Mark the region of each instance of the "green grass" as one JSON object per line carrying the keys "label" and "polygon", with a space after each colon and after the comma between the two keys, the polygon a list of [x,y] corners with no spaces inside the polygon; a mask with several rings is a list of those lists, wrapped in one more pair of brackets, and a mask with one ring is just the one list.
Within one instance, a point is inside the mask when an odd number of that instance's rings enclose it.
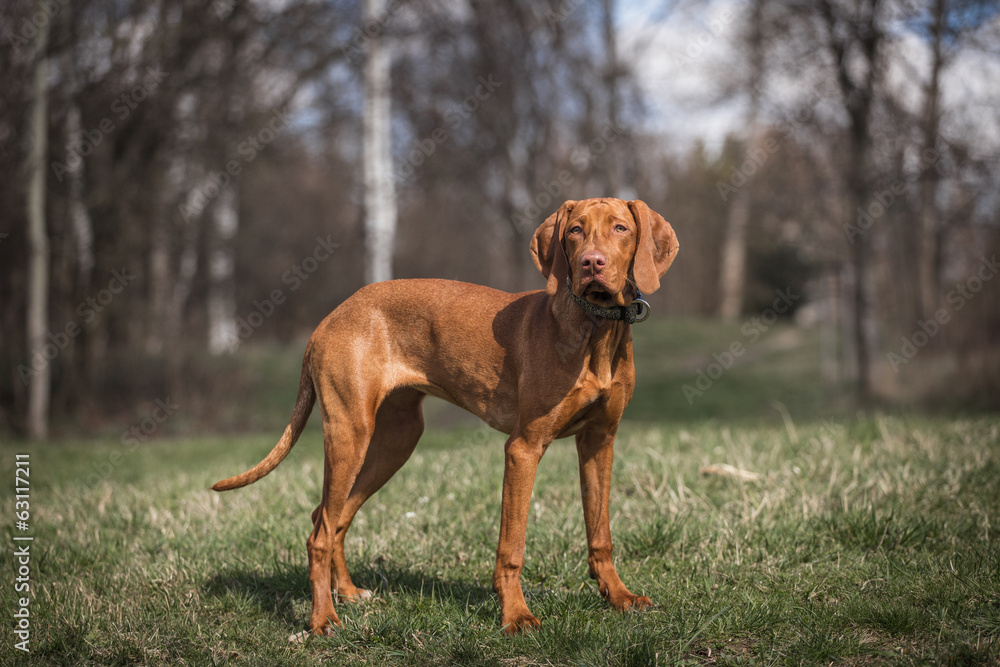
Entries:
{"label": "green grass", "polygon": [[[852,406],[843,385],[827,386],[821,379],[819,364],[820,339],[818,330],[797,328],[786,323],[776,323],[759,334],[751,323],[749,337],[743,330],[749,321],[731,324],[689,318],[653,319],[634,328],[637,389],[625,415],[628,419],[646,421],[702,422],[709,419],[725,421],[782,423],[774,404],[780,404],[797,418],[813,419],[851,413]],[[726,368],[719,361],[736,343],[742,351]],[[699,370],[712,382],[707,389],[699,390]],[[702,392],[685,396],[684,385]]]}
{"label": "green grass", "polygon": [[[635,329],[638,386],[618,440],[611,505],[616,567],[631,590],[654,598],[654,610],[625,615],[606,608],[588,577],[576,457],[571,441],[556,442],[540,465],[529,524],[524,588],[542,629],[518,638],[501,637],[497,604],[490,587],[499,521],[504,436],[468,421],[438,402],[427,405],[429,427],[411,461],[361,510],[348,540],[348,558],[356,583],[377,591],[370,604],[337,606],[345,627],[333,637],[288,642],[307,625],[310,606],[305,542],[322,477],[320,422],[315,415],[289,458],[270,476],[247,488],[219,495],[207,490],[211,483],[252,466],[276,443],[294,403],[302,349],[255,346],[202,369],[191,385],[219,387],[213,402],[173,394],[178,409],[139,447],[123,442],[121,433],[151,416],[156,396],[102,437],[0,445],[0,470],[14,489],[14,453],[31,452],[32,630],[30,655],[13,650],[15,560],[11,550],[0,558],[0,611],[9,618],[0,663],[66,665],[480,665],[891,664],[998,665],[1000,658],[1000,421],[995,415],[932,417],[874,412],[819,381],[817,332],[777,325],[753,343],[737,327],[685,319],[650,321]],[[746,353],[691,404],[681,390],[735,341],[746,343]],[[723,463],[758,474],[754,481],[700,474],[703,466]],[[1,539],[14,546],[14,494],[4,493]],[[204,436],[206,414],[218,428],[242,427],[244,436]]]}
{"label": "green grass", "polygon": [[[32,653],[23,657],[4,640],[3,664],[158,665],[162,664],[531,665],[808,664],[996,664],[1000,656],[1000,425],[992,417],[946,420],[876,416],[852,421],[799,423],[793,437],[784,426],[671,426],[628,423],[619,437],[612,500],[616,566],[631,590],[652,596],[657,608],[626,615],[605,608],[588,577],[575,454],[571,441],[556,442],[540,466],[533,503],[523,581],[532,610],[544,621],[540,631],[512,639],[501,636],[490,578],[498,528],[503,436],[472,429],[431,432],[406,467],[362,510],[349,539],[349,559],[357,583],[377,590],[375,602],[337,608],[346,627],[334,637],[293,644],[287,638],[306,627],[310,607],[304,542],[321,480],[320,435],[311,428],[279,470],[252,487],[219,495],[206,490],[211,483],[255,463],[278,436],[162,440],[131,450],[116,441],[2,447],[3,474],[13,480],[13,453],[31,451],[33,551]],[[699,474],[700,466],[723,462],[761,475],[755,482]],[[14,608],[12,556],[3,556],[0,606],[8,617]],[[9,521],[3,538],[12,545]],[[4,514],[14,513],[5,495]]]}

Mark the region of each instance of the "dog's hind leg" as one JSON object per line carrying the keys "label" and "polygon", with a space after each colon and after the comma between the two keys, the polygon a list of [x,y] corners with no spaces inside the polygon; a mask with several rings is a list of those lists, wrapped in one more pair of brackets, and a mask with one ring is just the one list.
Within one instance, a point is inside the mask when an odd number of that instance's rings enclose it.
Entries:
{"label": "dog's hind leg", "polygon": [[347,566],[344,548],[346,536],[356,513],[369,497],[379,490],[408,460],[415,448],[424,428],[422,409],[423,393],[413,389],[400,389],[389,395],[378,409],[374,431],[362,468],[357,476],[340,516],[333,541],[332,578],[339,601],[360,601],[371,597],[370,591],[358,588],[353,584]]}
{"label": "dog's hind leg", "polygon": [[313,513],[313,529],[307,542],[310,581],[312,592],[312,609],[310,619],[310,631],[316,634],[329,634],[332,625],[342,625],[334,609],[331,591],[333,558],[337,542],[337,527],[352,488],[363,464],[374,425],[374,419],[350,419],[351,413],[337,405],[323,403],[324,435],[324,477],[322,501]]}

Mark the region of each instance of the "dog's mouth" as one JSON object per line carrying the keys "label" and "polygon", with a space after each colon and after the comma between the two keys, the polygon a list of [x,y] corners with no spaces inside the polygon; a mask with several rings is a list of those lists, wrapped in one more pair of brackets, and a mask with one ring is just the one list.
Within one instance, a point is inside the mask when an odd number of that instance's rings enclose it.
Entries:
{"label": "dog's mouth", "polygon": [[617,302],[621,300],[621,292],[612,292],[602,281],[597,278],[591,278],[583,287],[582,296],[590,302],[602,307],[611,307],[617,305],[625,305]]}

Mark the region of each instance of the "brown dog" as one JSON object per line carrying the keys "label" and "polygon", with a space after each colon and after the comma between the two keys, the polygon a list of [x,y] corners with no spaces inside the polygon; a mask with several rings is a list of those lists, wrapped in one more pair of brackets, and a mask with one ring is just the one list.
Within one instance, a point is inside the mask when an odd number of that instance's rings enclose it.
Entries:
{"label": "brown dog", "polygon": [[312,515],[314,527],[307,543],[312,594],[311,632],[329,634],[332,624],[340,625],[330,589],[342,600],[363,600],[372,594],[353,585],[346,565],[344,540],[357,510],[409,459],[423,430],[421,404],[426,393],[460,405],[506,435],[501,521],[493,584],[501,605],[501,625],[511,634],[540,624],[527,607],[520,584],[531,493],[539,461],[553,439],[576,435],[591,576],[610,605],[621,610],[649,607],[651,599],[629,593],[613,566],[609,518],[609,493],[615,433],[634,386],[631,325],[643,305],[638,292],[653,293],[679,250],[671,225],[640,201],[593,199],[566,202],[537,229],[530,247],[535,263],[547,280],[547,290],[512,294],[476,285],[442,280],[399,280],[367,285],[335,309],[316,329],[307,345],[295,409],[282,438],[268,456],[251,470],[213,485],[216,492],[241,487],[264,477],[284,459],[299,436],[318,396],[323,420],[325,457],[323,499]]}

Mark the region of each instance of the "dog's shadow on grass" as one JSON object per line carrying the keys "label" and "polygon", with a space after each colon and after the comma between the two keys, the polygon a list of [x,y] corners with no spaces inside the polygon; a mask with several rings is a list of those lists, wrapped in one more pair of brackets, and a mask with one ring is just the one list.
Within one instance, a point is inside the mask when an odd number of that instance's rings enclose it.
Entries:
{"label": "dog's shadow on grass", "polygon": [[[216,574],[205,582],[203,589],[206,594],[218,598],[233,596],[250,599],[263,613],[273,615],[292,630],[299,629],[307,621],[310,592],[307,567],[281,564],[265,570],[233,569]],[[357,585],[373,590],[376,600],[389,600],[394,597],[432,597],[440,604],[465,607],[473,614],[482,616],[486,620],[496,614],[496,600],[491,588],[475,581],[458,579],[446,580],[419,570],[379,563],[366,566],[353,566],[352,577]],[[304,601],[307,608],[305,618],[295,609]],[[338,610],[346,605],[338,604]]]}
{"label": "dog's shadow on grass", "polygon": [[297,600],[309,597],[308,574],[306,566],[294,566],[278,565],[267,569],[232,569],[221,572],[208,579],[203,586],[203,590],[206,595],[217,598],[235,597],[239,599],[248,599],[264,613],[273,615],[291,629],[302,624],[295,608]]}
{"label": "dog's shadow on grass", "polygon": [[383,562],[357,568],[353,578],[358,585],[372,589],[376,596],[387,596],[399,595],[411,597],[428,596],[444,602],[471,606],[480,606],[484,603],[496,601],[492,588],[474,580],[457,578],[447,579],[423,571],[417,568],[398,566]]}

